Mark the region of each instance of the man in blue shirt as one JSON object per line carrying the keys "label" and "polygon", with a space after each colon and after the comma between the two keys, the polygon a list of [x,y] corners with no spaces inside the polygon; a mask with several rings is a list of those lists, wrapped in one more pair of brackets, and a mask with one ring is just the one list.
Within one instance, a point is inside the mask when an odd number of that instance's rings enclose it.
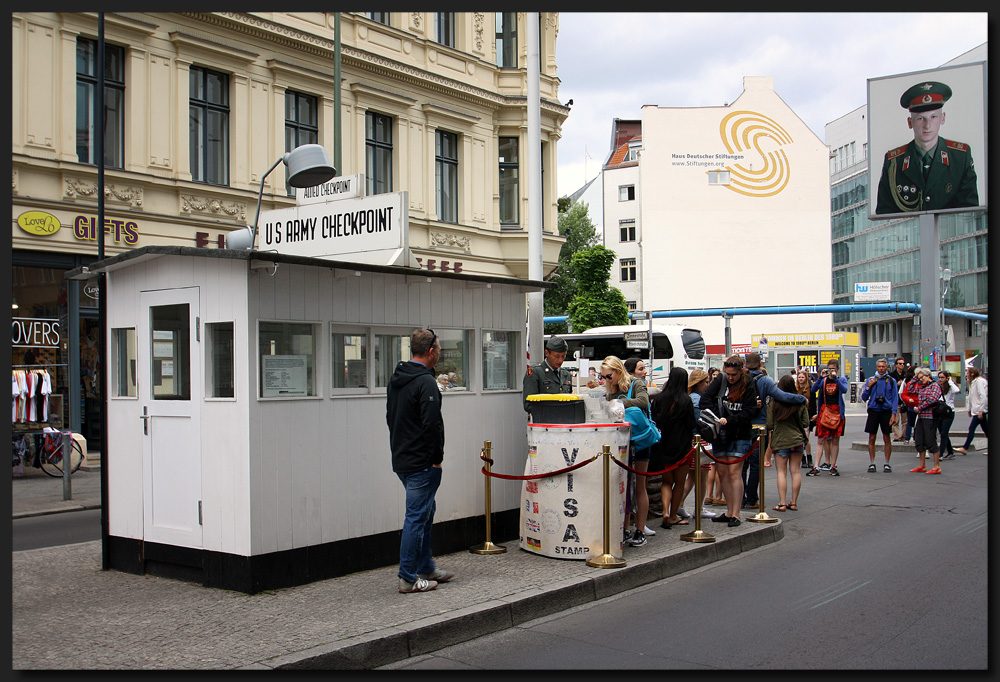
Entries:
{"label": "man in blue shirt", "polygon": [[868,443],[868,452],[870,457],[869,474],[878,471],[875,463],[876,439],[877,433],[881,429],[883,436],[885,463],[883,471],[891,474],[890,458],[891,454],[892,427],[895,423],[899,400],[896,382],[888,372],[887,359],[879,358],[876,364],[876,374],[867,381],[861,395],[862,400],[867,401],[867,411],[868,415],[864,431],[869,434]]}
{"label": "man in blue shirt", "polygon": [[[772,399],[791,404],[806,404],[807,397],[797,393],[789,393],[779,389],[774,381],[761,370],[761,356],[755,352],[751,352],[746,355],[745,364],[750,380],[755,382],[758,395],[758,409],[751,421],[754,426],[766,426],[766,411],[768,402]],[[744,495],[742,503],[743,508],[754,509],[759,507],[758,497],[759,493],[759,455],[766,450],[769,440],[767,432],[763,432],[759,446],[759,450],[745,460],[743,464]]]}

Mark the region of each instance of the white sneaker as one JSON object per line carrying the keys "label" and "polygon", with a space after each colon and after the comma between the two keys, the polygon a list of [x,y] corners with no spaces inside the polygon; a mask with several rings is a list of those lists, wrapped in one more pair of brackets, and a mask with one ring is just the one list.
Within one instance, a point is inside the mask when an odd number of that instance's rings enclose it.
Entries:
{"label": "white sneaker", "polygon": [[648,527],[649,526],[644,526],[644,530],[643,531],[644,535],[651,536],[655,536],[656,532]]}
{"label": "white sneaker", "polygon": [[701,513],[701,517],[704,518],[713,518],[717,516],[717,514],[716,513],[703,508]]}
{"label": "white sneaker", "polygon": [[678,511],[678,516],[683,519],[687,519],[691,518],[691,515],[684,509],[686,508],[681,507]]}
{"label": "white sneaker", "polygon": [[410,583],[400,578],[398,590],[401,593],[425,592],[434,590],[438,585],[437,581],[418,578],[414,583]]}

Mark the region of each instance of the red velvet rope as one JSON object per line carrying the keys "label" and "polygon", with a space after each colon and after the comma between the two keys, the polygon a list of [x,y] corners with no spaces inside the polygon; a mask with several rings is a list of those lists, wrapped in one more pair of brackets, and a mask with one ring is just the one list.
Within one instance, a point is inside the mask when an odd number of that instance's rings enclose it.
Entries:
{"label": "red velvet rope", "polygon": [[[482,473],[488,476],[509,480],[535,480],[554,476],[573,471],[586,465],[598,459],[601,455],[597,455],[592,458],[568,467],[559,470],[530,475],[525,475],[521,476],[513,475],[500,474],[487,470],[485,466],[482,469]],[[484,456],[485,454],[481,454],[481,459],[492,465],[493,460]]]}
{"label": "red velvet rope", "polygon": [[659,471],[650,472],[648,471],[645,472],[634,469],[623,463],[617,460],[614,460],[617,465],[637,475],[646,476],[652,476],[659,475],[677,468],[693,459],[695,448],[693,448],[677,462]]}
{"label": "red velvet rope", "polygon": [[727,465],[733,465],[741,462],[748,458],[756,449],[759,443],[759,437],[746,454],[733,460],[722,460],[716,457],[711,453],[706,450],[705,454],[718,464]]}

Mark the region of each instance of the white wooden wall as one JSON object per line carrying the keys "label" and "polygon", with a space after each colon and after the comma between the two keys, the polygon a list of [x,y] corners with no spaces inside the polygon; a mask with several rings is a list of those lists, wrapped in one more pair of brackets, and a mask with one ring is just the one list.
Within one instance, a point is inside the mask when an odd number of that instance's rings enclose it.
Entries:
{"label": "white wooden wall", "polygon": [[[246,345],[236,344],[236,399],[202,399],[194,407],[201,410],[201,476],[203,511],[203,548],[248,556],[250,544],[248,432],[250,387],[246,372],[238,370],[248,366]],[[108,341],[107,358],[113,358],[111,328],[137,328],[149,324],[138,300],[142,291],[196,286],[200,288],[201,342],[192,337],[191,360],[200,364],[205,377],[205,323],[233,320],[235,338],[240,339],[248,331],[246,295],[247,262],[242,260],[166,256],[136,263],[108,273]],[[143,535],[142,427],[140,401],[135,398],[116,398],[111,395],[108,401],[108,456],[109,533],[115,536],[140,539]],[[141,396],[149,392],[148,378],[140,375],[137,379],[137,393]],[[192,393],[204,398],[205,386],[192,386]]]}
{"label": "white wooden wall", "polygon": [[[484,440],[491,440],[495,471],[521,474],[526,456],[526,417],[521,405],[520,379],[524,370],[525,295],[519,286],[491,285],[446,279],[329,269],[281,264],[273,276],[257,270],[249,276],[250,319],[321,322],[318,371],[320,398],[254,402],[250,413],[252,556],[401,529],[404,499],[402,486],[391,469],[385,394],[330,397],[330,323],[389,326],[406,335],[417,327],[472,330],[468,392],[445,393],[442,400],[446,434],[443,482],[437,496],[436,522],[482,515],[485,509],[481,451]],[[515,386],[510,391],[482,391],[481,329],[521,331],[519,348],[514,352]],[[493,511],[517,508],[521,499],[518,482],[492,479]],[[251,395],[257,395],[257,369],[250,368]],[[256,358],[256,337],[251,335],[248,356]]]}
{"label": "white wooden wall", "polygon": [[[205,386],[191,388],[201,392],[203,549],[252,556],[401,529],[404,498],[402,486],[391,469],[384,394],[331,396],[330,324],[386,326],[389,333],[409,334],[416,327],[472,330],[468,391],[442,395],[446,437],[443,481],[437,496],[437,522],[472,517],[485,513],[481,450],[485,440],[491,441],[495,472],[521,474],[527,453],[526,416],[521,406],[520,380],[524,372],[525,295],[520,286],[466,281],[283,264],[274,272],[249,269],[246,261],[207,257],[167,256],[128,264],[108,274],[108,329],[148,324],[138,300],[140,291],[200,286],[201,342],[192,342],[192,359],[205,366],[205,324],[233,321],[236,341],[236,399],[204,398]],[[258,401],[257,319],[320,323],[317,357],[317,397]],[[111,397],[108,402],[108,468],[111,535],[138,539],[143,537],[142,432],[140,400]],[[482,329],[520,332],[520,344],[513,352],[515,387],[505,391],[482,391]],[[493,512],[514,509],[520,504],[520,482],[491,479]],[[137,377],[140,396],[149,390],[146,377]]]}

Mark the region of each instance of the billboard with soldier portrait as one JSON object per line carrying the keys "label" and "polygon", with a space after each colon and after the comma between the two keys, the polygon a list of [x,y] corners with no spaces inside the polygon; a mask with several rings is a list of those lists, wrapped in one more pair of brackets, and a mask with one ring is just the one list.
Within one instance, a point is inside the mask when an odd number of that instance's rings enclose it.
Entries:
{"label": "billboard with soldier portrait", "polygon": [[954,212],[985,209],[987,180],[986,136],[986,62],[954,66],[870,79],[868,83],[868,118],[870,211],[872,219],[895,218],[929,212]]}

